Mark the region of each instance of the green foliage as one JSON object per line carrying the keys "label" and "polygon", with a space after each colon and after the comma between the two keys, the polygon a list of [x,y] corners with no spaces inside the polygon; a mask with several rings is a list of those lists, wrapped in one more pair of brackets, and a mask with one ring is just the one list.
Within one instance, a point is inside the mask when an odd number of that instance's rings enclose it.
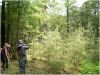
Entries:
{"label": "green foliage", "polygon": [[89,60],[85,61],[87,60],[83,61],[79,67],[80,72],[84,74],[99,74],[99,63],[98,62],[94,63],[91,61],[87,61]]}
{"label": "green foliage", "polygon": [[48,68],[49,66],[48,71],[48,72],[57,74],[61,73],[61,71],[63,68],[63,62],[61,61],[52,61],[48,63]]}
{"label": "green foliage", "polygon": [[[83,7],[77,8],[74,4],[76,3],[72,0],[65,0],[65,5],[66,9],[68,9],[69,13],[66,13],[69,15],[60,15],[59,12],[62,9],[58,7],[60,3],[59,3],[55,1],[54,0],[50,2],[47,0],[22,0],[20,1],[8,1],[6,7],[6,25],[9,26],[9,35],[7,36],[10,36],[9,43],[11,44],[12,48],[11,47],[13,57],[16,58],[16,44],[17,40],[21,39],[25,40],[25,42],[29,44],[30,47],[28,51],[28,60],[31,62],[29,66],[32,68],[30,72],[33,73],[45,73],[44,71],[45,69],[46,73],[69,73],[67,72],[74,73],[81,73],[86,74],[84,73],[92,74],[99,73],[99,64],[98,66],[99,58],[99,52],[98,45],[99,47],[98,36],[99,31],[98,19],[98,0],[93,1],[91,0],[86,1],[82,6]],[[53,11],[52,13],[48,13],[47,10],[50,6]],[[69,27],[69,33],[67,30]],[[39,70],[34,70],[37,69],[38,69],[39,66]],[[32,63],[35,62],[35,65]],[[42,66],[42,71],[41,69]],[[46,69],[45,67],[46,65]]]}

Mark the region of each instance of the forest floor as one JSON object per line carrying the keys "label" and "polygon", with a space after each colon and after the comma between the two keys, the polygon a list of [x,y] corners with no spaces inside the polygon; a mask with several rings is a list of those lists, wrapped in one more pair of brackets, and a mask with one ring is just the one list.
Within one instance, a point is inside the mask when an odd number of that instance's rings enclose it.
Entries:
{"label": "forest floor", "polygon": [[[45,68],[46,65],[42,62],[40,61],[36,62],[38,61],[28,61],[28,63],[26,69],[26,73],[29,74],[45,74],[46,73],[44,68]],[[9,63],[9,68],[4,71],[3,71],[1,67],[1,73],[4,74],[19,74],[19,72],[18,61],[16,60],[14,60]]]}
{"label": "forest floor", "polygon": [[[80,73],[78,69],[77,71],[70,69],[72,70],[68,70],[65,72],[64,70],[60,69],[56,70],[57,69],[50,69],[50,68],[47,63],[48,62],[46,62],[42,60],[31,60],[33,61],[28,61],[26,69],[26,74],[81,74]],[[19,69],[18,60],[11,60],[9,64],[9,68],[4,71],[3,72],[2,68],[0,68],[1,74],[19,74]],[[85,73],[89,73],[92,74],[93,73],[94,75],[97,71],[97,73],[98,75],[98,71],[95,70],[99,70],[97,69],[99,68],[95,69],[94,66],[92,70],[88,68],[89,71]],[[92,71],[96,71],[96,72],[92,72]],[[87,64],[86,67],[88,66]],[[0,65],[1,67],[1,63]],[[74,73],[72,72],[74,71]],[[93,66],[93,65],[92,64],[92,66]],[[91,69],[91,66],[90,67]],[[86,70],[86,69],[85,68],[85,70]],[[85,72],[85,71],[84,70],[84,72]]]}
{"label": "forest floor", "polygon": [[[28,63],[26,69],[26,74],[51,74],[49,73],[54,74],[61,74],[65,73],[61,70],[54,70],[56,71],[48,69],[48,65],[47,67],[46,63],[43,63],[45,62],[40,60],[36,60],[34,61],[28,61]],[[9,64],[9,68],[4,71],[3,71],[1,67],[1,74],[19,74],[19,72],[18,61],[16,60],[12,60]],[[67,74],[68,74],[68,73],[67,72]]]}

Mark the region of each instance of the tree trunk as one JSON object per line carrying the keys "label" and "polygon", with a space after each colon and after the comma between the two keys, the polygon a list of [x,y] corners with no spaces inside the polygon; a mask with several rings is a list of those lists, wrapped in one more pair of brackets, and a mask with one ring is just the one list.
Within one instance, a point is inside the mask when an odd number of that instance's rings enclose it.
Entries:
{"label": "tree trunk", "polygon": [[2,12],[1,17],[1,46],[2,48],[5,42],[5,3],[6,2],[2,1],[2,10],[1,14]]}
{"label": "tree trunk", "polygon": [[17,32],[16,36],[17,38],[16,39],[18,42],[19,38],[19,30],[20,18],[20,1],[18,1],[17,4],[18,11],[16,12],[18,13],[17,16]]}
{"label": "tree trunk", "polygon": [[67,0],[67,32],[69,32],[69,0]]}
{"label": "tree trunk", "polygon": [[9,42],[9,34],[10,30],[9,17],[9,1],[7,4],[7,17],[8,15],[7,22],[7,35],[6,40],[8,44]]}

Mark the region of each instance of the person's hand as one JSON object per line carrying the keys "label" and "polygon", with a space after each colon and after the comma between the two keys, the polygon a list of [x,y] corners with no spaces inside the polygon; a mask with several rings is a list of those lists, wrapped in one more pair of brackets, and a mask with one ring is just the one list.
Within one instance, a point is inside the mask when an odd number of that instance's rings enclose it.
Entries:
{"label": "person's hand", "polygon": [[8,62],[11,60],[9,59],[11,58],[7,57]]}
{"label": "person's hand", "polygon": [[12,55],[10,53],[10,58],[12,58]]}
{"label": "person's hand", "polygon": [[8,63],[10,63],[10,59],[8,59]]}

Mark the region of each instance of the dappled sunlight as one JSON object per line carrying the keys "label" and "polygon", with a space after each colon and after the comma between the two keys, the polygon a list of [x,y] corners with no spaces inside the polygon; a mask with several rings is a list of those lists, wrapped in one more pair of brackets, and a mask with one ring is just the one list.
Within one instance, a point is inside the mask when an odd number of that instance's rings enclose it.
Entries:
{"label": "dappled sunlight", "polygon": [[[0,49],[4,51],[0,53],[5,53],[5,57],[1,57],[6,59],[7,61],[3,62],[3,60],[0,65],[1,67],[1,73],[4,74],[20,74],[22,70],[25,72],[26,70],[26,74],[99,74],[99,15],[98,10],[99,12],[98,0],[82,0],[81,5],[78,6],[77,3],[78,0],[20,0],[16,1],[4,1],[2,2],[1,23],[1,47],[3,48],[5,42],[11,45],[9,52],[7,53],[5,51],[9,49],[7,46],[6,49]],[[9,66],[9,68],[4,69],[1,64],[6,62]],[[11,52],[11,56],[7,57],[8,54],[10,54]],[[11,60],[8,62],[8,58]]]}

